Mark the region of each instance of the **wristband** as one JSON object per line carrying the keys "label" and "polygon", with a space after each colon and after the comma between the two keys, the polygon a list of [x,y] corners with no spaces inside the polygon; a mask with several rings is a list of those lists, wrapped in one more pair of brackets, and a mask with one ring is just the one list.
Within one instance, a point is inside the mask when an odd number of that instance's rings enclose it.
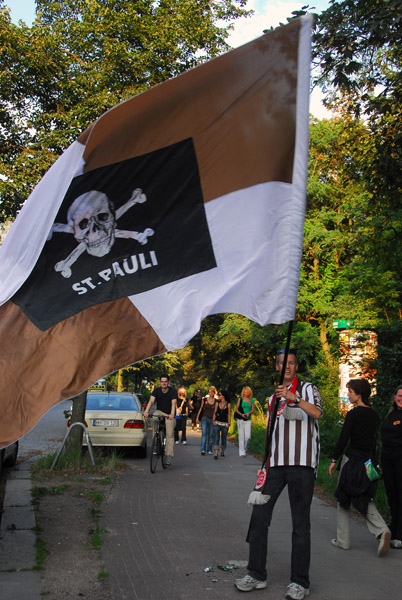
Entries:
{"label": "wristband", "polygon": [[331,463],[335,463],[338,461],[336,459],[332,459],[331,462]]}

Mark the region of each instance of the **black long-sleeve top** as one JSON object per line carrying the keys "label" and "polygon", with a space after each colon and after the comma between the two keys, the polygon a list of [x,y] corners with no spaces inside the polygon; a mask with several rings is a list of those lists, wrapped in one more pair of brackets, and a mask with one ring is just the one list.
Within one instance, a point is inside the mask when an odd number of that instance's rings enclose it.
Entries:
{"label": "black long-sleeve top", "polygon": [[385,419],[381,427],[382,441],[382,459],[393,460],[402,457],[402,410],[394,409]]}
{"label": "black long-sleeve top", "polygon": [[369,407],[356,406],[347,413],[340,435],[334,449],[333,458],[337,460],[344,451],[349,441],[350,443],[345,455],[348,455],[349,450],[356,451],[369,457],[373,453],[376,435],[378,430],[379,422],[378,415]]}

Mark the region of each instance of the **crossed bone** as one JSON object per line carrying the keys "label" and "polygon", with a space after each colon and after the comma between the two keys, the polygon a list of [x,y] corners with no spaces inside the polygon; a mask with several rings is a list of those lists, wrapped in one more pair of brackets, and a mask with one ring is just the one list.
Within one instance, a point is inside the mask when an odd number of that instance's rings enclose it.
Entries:
{"label": "crossed bone", "polygon": [[[60,272],[63,277],[68,278],[72,275],[71,267],[86,250],[86,246],[85,242],[80,242],[74,250],[69,255],[66,259],[58,262],[54,268],[56,272]],[[133,239],[137,241],[142,245],[146,245],[148,238],[154,234],[154,229],[148,228],[141,232],[129,231],[116,229],[114,233],[115,238]],[[133,192],[129,200],[123,205],[116,210],[115,219],[117,220],[126,212],[136,204],[142,204],[148,199],[141,189],[137,188]],[[47,238],[49,240],[52,238],[53,232],[58,232],[73,233],[73,228],[70,224],[54,223]]]}

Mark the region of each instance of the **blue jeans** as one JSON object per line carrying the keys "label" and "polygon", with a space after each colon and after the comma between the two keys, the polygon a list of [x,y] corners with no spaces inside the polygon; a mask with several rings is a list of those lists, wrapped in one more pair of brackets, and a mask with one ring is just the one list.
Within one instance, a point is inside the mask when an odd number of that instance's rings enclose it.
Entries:
{"label": "blue jeans", "polygon": [[212,419],[207,418],[203,417],[201,421],[201,429],[202,433],[201,442],[201,452],[212,452],[213,434],[213,423]]}
{"label": "blue jeans", "polygon": [[251,576],[264,582],[267,578],[266,568],[267,558],[268,529],[270,525],[275,504],[280,494],[286,485],[288,486],[288,494],[290,503],[293,529],[292,534],[291,582],[299,584],[305,588],[309,588],[310,546],[310,507],[313,495],[315,476],[314,471],[311,467],[297,466],[286,466],[282,467],[269,467],[265,491],[271,498],[266,504],[253,506],[247,539],[249,546],[249,556],[248,571]]}
{"label": "blue jeans", "polygon": [[[226,448],[227,439],[227,435],[228,429],[226,426],[218,425],[214,425],[214,432],[213,430],[214,436],[214,450],[219,450],[220,447],[222,451]],[[220,441],[220,437],[221,439],[221,444]]]}

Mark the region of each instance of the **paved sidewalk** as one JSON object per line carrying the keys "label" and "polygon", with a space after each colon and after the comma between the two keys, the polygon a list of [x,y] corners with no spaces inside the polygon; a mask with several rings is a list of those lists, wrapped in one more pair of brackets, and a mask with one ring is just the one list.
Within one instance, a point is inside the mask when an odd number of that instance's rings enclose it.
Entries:
{"label": "paved sidewalk", "polygon": [[[234,578],[245,574],[249,547],[245,541],[251,509],[246,503],[254,484],[259,462],[251,456],[239,458],[237,446],[229,443],[225,458],[215,461],[212,456],[201,456],[199,451],[200,435],[188,430],[188,446],[175,446],[174,467],[164,470],[158,465],[155,475],[149,472],[149,458],[128,460],[131,469],[119,475],[109,497],[102,504],[103,522],[106,532],[102,550],[105,570],[109,573],[113,600],[219,600],[240,598],[243,594],[234,588]],[[392,550],[384,559],[376,556],[377,543],[362,523],[352,520],[352,550],[345,551],[332,547],[329,540],[335,536],[336,510],[314,497],[312,509],[312,529],[311,598],[315,600],[380,600],[400,597],[400,573],[402,551]],[[23,569],[32,569],[35,559],[34,517],[31,502],[30,461],[24,461],[11,475],[7,484],[0,536],[0,600],[39,600],[41,594],[39,573]],[[252,592],[252,597],[263,600],[283,600],[289,579],[291,539],[290,509],[285,489],[275,508],[269,543],[269,580],[267,589]],[[234,561],[239,568],[231,570],[221,570]]]}
{"label": "paved sidewalk", "polygon": [[[234,587],[234,578],[246,573],[245,567],[227,571],[220,569],[233,561],[245,566],[248,555],[248,546],[245,541],[251,509],[246,503],[254,484],[259,462],[251,456],[239,458],[237,446],[229,443],[225,458],[215,461],[212,456],[200,456],[200,435],[188,430],[188,446],[176,445],[173,467],[163,471],[159,464],[155,475],[149,472],[149,459],[130,461],[131,469],[123,474],[102,506],[106,531],[103,548],[105,570],[109,573],[113,596],[117,599],[144,600],[209,600],[242,597]],[[352,550],[345,551],[332,547],[329,541],[335,536],[336,510],[315,497],[312,508],[311,598],[318,600],[343,600],[350,597],[356,600],[380,600],[400,596],[400,571],[402,551],[393,550],[383,559],[376,557],[377,543],[364,525],[356,521],[352,522]],[[290,572],[291,528],[289,503],[285,489],[275,508],[269,543],[269,581],[267,589],[252,592],[252,597],[275,600],[284,598]],[[210,566],[213,570],[204,572]]]}
{"label": "paved sidewalk", "polygon": [[32,503],[30,467],[32,463],[28,459],[10,473],[6,486],[1,522],[0,539],[0,600],[37,600],[41,599],[40,573],[30,570],[34,567],[36,560],[36,548],[35,517]]}
{"label": "paved sidewalk", "polygon": [[36,562],[36,534],[34,530],[36,526],[31,491],[32,487],[30,469],[40,454],[50,453],[58,448],[65,434],[66,424],[62,411],[70,407],[71,401],[65,401],[52,408],[40,422],[27,434],[19,441],[19,453],[17,465],[8,477],[1,520],[0,539],[0,600],[38,600],[42,598],[41,591],[40,572],[32,570]]}

